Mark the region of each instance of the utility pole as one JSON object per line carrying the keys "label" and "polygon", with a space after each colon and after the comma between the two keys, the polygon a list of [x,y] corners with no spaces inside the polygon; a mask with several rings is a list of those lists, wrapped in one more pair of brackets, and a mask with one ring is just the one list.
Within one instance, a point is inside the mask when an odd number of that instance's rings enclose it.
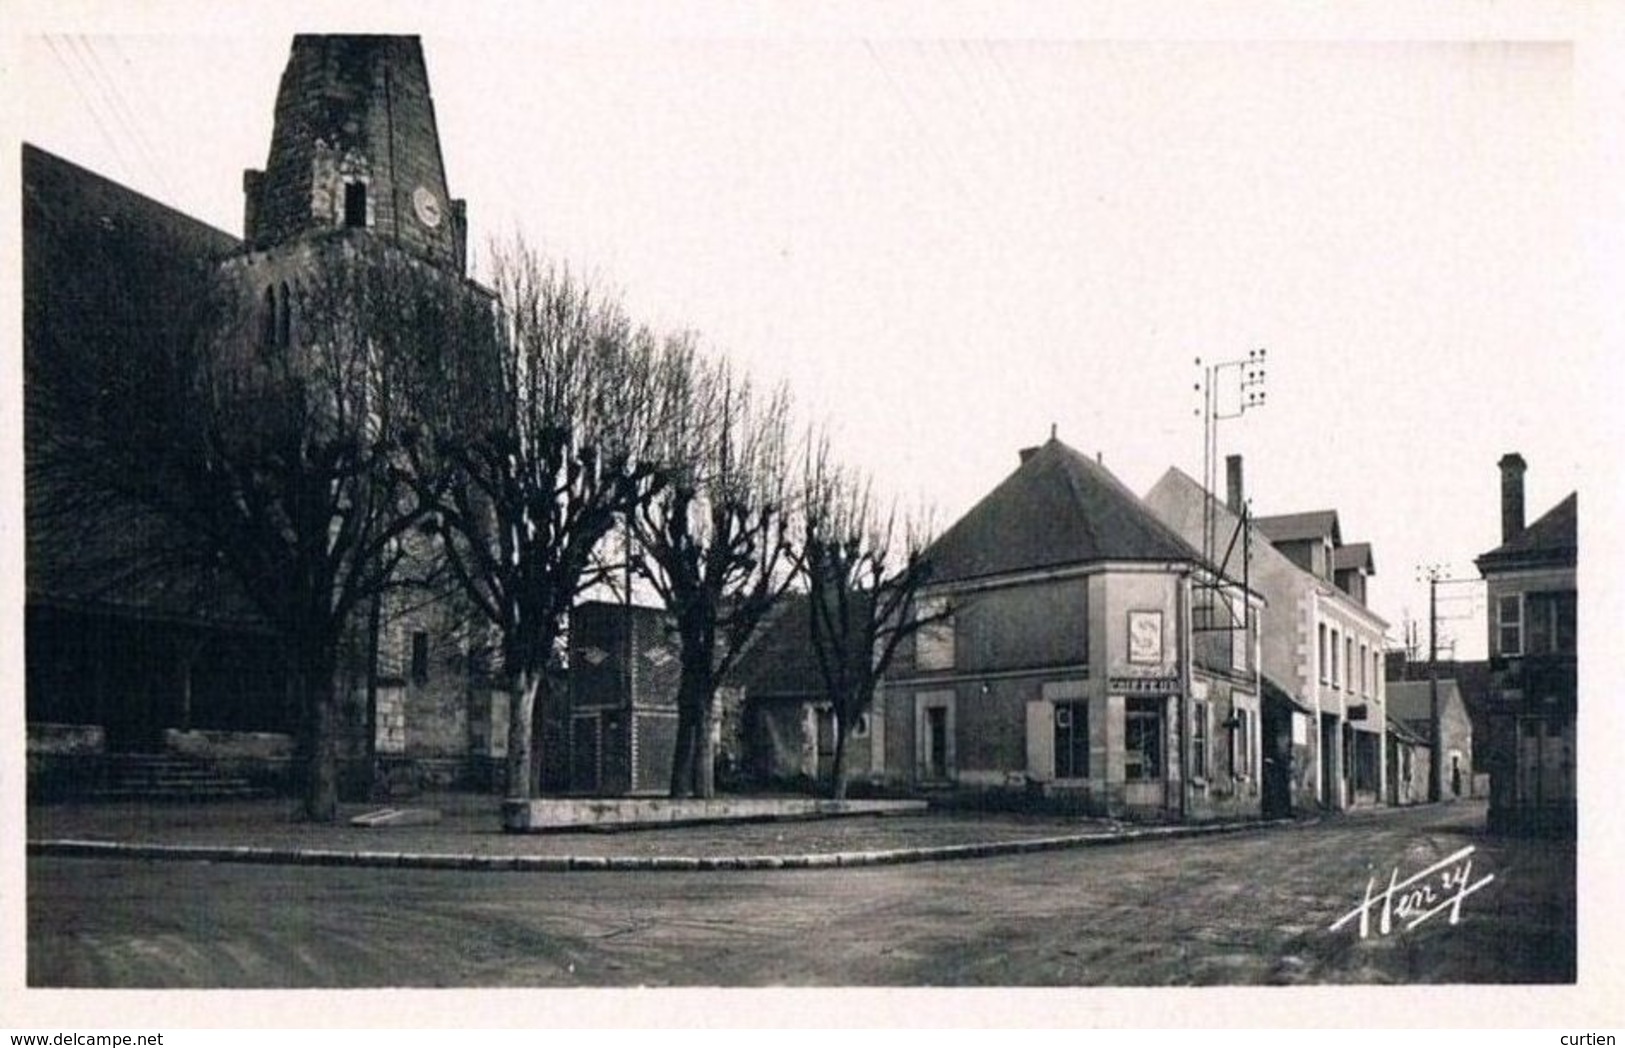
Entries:
{"label": "utility pole", "polygon": [[1429,656],[1430,722],[1433,735],[1429,788],[1429,801],[1437,802],[1443,798],[1443,757],[1442,722],[1439,696],[1438,677],[1439,630],[1438,589],[1440,585],[1463,584],[1475,584],[1482,580],[1450,578],[1448,568],[1437,563],[1418,568],[1418,580],[1426,579],[1429,585]]}
{"label": "utility pole", "polygon": [[[1251,350],[1245,358],[1204,365],[1200,356],[1194,360],[1203,377],[1194,388],[1203,395],[1203,406],[1195,412],[1203,418],[1203,483],[1202,563],[1197,566],[1190,584],[1190,607],[1186,616],[1192,634],[1201,630],[1238,629],[1233,612],[1223,627],[1214,627],[1215,613],[1225,588],[1224,565],[1217,565],[1217,518],[1218,424],[1265,405],[1266,349]],[[1178,728],[1180,775],[1179,812],[1182,820],[1188,812],[1190,783],[1190,693],[1193,675],[1192,644],[1185,645],[1183,678],[1178,698]],[[1251,624],[1250,585],[1250,516],[1245,505],[1237,507],[1238,535],[1232,536],[1231,549],[1238,537],[1242,545],[1243,569],[1240,629],[1246,634]],[[1221,397],[1220,382],[1235,390],[1235,403]],[[1204,603],[1196,598],[1200,589],[1211,590]],[[1205,575],[1213,576],[1200,586],[1195,581]]]}
{"label": "utility pole", "polygon": [[1440,570],[1437,565],[1429,568],[1429,619],[1430,623],[1429,658],[1430,720],[1432,738],[1432,751],[1430,764],[1429,801],[1437,803],[1442,797],[1442,772],[1443,754],[1441,722],[1438,691],[1438,634],[1437,589]]}

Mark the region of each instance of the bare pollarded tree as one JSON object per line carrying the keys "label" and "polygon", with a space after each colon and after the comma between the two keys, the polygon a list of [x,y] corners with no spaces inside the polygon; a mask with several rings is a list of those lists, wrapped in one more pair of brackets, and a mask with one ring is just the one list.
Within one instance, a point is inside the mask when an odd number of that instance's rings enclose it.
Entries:
{"label": "bare pollarded tree", "polygon": [[849,779],[848,750],[855,725],[872,708],[877,688],[903,642],[923,628],[941,620],[942,613],[921,613],[916,597],[931,575],[924,553],[931,537],[926,515],[902,513],[895,504],[883,508],[875,501],[870,480],[833,463],[827,438],[809,442],[800,503],[799,560],[808,590],[810,642],[835,722],[836,744],[830,789],[833,799],[845,799]]}
{"label": "bare pollarded tree", "polygon": [[548,668],[576,600],[603,577],[596,549],[617,522],[655,496],[664,483],[652,456],[657,341],[647,330],[635,327],[617,300],[600,293],[560,264],[549,262],[521,240],[493,249],[494,322],[488,338],[467,344],[424,345],[413,372],[413,396],[424,427],[409,444],[413,481],[430,529],[441,539],[448,566],[470,603],[499,636],[501,675],[510,692],[507,768],[510,797],[534,797],[541,772],[539,738],[550,686]]}
{"label": "bare pollarded tree", "polygon": [[726,361],[710,361],[697,353],[689,337],[670,338],[661,359],[656,457],[664,464],[665,488],[631,515],[636,567],[660,597],[675,626],[681,659],[676,746],[669,789],[672,797],[713,796],[714,783],[709,734],[717,687],[794,575],[794,551],[789,532],[794,492],[788,481],[789,396],[783,388],[764,393],[736,375]]}
{"label": "bare pollarded tree", "polygon": [[[418,513],[403,469],[402,438],[411,413],[394,381],[390,359],[423,341],[450,338],[443,326],[456,318],[449,287],[419,264],[381,246],[334,242],[279,271],[271,283],[246,262],[154,268],[138,254],[122,260],[116,234],[96,246],[109,257],[81,261],[87,279],[101,281],[70,293],[95,304],[104,322],[99,331],[82,331],[67,317],[38,316],[30,335],[32,402],[39,419],[30,451],[31,489],[51,491],[58,513],[97,512],[116,518],[130,510],[159,523],[148,539],[124,550],[130,573],[182,570],[227,575],[278,636],[298,714],[298,763],[304,816],[317,822],[336,819],[340,646],[364,604],[395,584]],[[117,288],[100,278],[119,272]]]}

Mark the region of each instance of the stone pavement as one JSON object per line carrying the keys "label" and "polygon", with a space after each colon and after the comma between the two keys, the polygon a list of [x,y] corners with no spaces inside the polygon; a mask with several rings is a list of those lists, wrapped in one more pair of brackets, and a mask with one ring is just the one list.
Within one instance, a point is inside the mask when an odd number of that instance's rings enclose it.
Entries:
{"label": "stone pavement", "polygon": [[381,808],[378,804],[342,806],[338,824],[320,825],[298,822],[289,799],[162,805],[130,803],[40,805],[28,809],[28,853],[190,859],[224,862],[521,870],[766,868],[871,865],[990,856],[1255,828],[1265,823],[1150,828],[1079,816],[957,812],[705,825],[608,832],[513,834],[502,832],[500,797],[472,794],[440,794],[413,799],[410,806],[440,810],[441,820],[429,825],[366,828],[349,825],[350,818]]}

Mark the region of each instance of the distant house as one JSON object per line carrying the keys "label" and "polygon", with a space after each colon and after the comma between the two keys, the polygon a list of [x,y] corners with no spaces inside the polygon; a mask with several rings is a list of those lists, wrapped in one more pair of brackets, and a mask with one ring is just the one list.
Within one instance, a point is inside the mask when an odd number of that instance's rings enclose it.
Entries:
{"label": "distant house", "polygon": [[1226,548],[1238,542],[1223,569],[1232,576],[1244,570],[1249,585],[1263,595],[1260,648],[1271,790],[1266,794],[1271,815],[1321,807],[1333,809],[1380,803],[1387,796],[1384,737],[1386,732],[1382,649],[1387,623],[1365,606],[1365,579],[1375,571],[1369,544],[1343,544],[1337,512],[1329,510],[1253,519],[1248,546],[1240,546],[1246,502],[1240,456],[1232,456],[1227,465],[1227,493],[1222,502],[1177,468],[1168,470],[1146,495],[1145,503],[1163,522],[1193,544],[1202,543],[1204,529],[1211,525]]}
{"label": "distant house", "polygon": [[[828,779],[832,772],[836,746],[835,719],[811,639],[810,602],[805,593],[788,593],[780,599],[729,675],[728,686],[738,690],[741,707],[741,773],[745,784],[805,787]],[[883,748],[884,726],[865,713],[854,726],[846,757],[852,782],[878,777],[881,770],[877,756]]]}
{"label": "distant house", "polygon": [[1490,669],[1488,769],[1491,781],[1489,820],[1491,829],[1573,833],[1576,815],[1577,617],[1577,493],[1572,493],[1531,524],[1524,524],[1524,459],[1514,452],[1501,458],[1502,544],[1475,560],[1487,587]]}
{"label": "distant house", "polygon": [[1387,776],[1387,801],[1390,805],[1403,806],[1427,803],[1429,799],[1431,766],[1431,739],[1409,728],[1404,722],[1390,718],[1388,723]]}
{"label": "distant house", "polygon": [[[1436,668],[1438,679],[1454,681],[1464,703],[1472,725],[1472,756],[1473,780],[1470,790],[1463,791],[1475,797],[1489,797],[1489,788],[1487,771],[1490,734],[1487,708],[1490,694],[1490,664],[1488,660],[1458,660],[1440,659]],[[1427,681],[1435,673],[1427,661],[1409,660],[1406,651],[1389,651],[1386,656],[1386,674],[1390,688],[1395,681]]]}
{"label": "distant house", "polygon": [[[1229,580],[1216,579],[1194,548],[1160,520],[1100,463],[1054,439],[1021,452],[1019,467],[946,531],[925,553],[933,574],[917,602],[925,614],[948,613],[900,648],[875,713],[887,779],[920,790],[984,791],[1064,804],[1094,813],[1168,819],[1256,816],[1261,810],[1260,687],[1256,622],[1260,601]],[[1235,628],[1198,633],[1196,621],[1233,623]]]}
{"label": "distant house", "polygon": [[1400,723],[1433,748],[1435,733],[1435,694],[1437,698],[1438,745],[1433,750],[1440,762],[1438,800],[1452,800],[1472,795],[1474,776],[1473,724],[1458,683],[1451,678],[1435,681],[1390,682],[1387,687],[1388,714],[1391,720]]}

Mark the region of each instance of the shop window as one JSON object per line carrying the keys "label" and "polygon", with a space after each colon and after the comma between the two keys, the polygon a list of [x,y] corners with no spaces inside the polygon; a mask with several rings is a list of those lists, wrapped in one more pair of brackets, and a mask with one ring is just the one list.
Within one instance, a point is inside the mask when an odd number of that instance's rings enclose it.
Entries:
{"label": "shop window", "polygon": [[1128,781],[1148,781],[1162,778],[1162,700],[1155,698],[1128,698],[1125,704],[1125,774]]}
{"label": "shop window", "polygon": [[1078,779],[1087,778],[1089,774],[1088,721],[1086,702],[1059,702],[1054,705],[1054,776],[1059,779]]}

